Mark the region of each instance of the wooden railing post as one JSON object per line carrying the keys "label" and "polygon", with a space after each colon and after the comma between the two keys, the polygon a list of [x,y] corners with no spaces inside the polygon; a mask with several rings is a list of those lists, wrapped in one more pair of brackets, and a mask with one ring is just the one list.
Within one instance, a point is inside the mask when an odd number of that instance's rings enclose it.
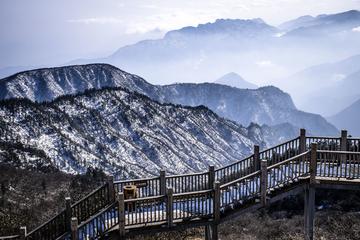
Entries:
{"label": "wooden railing post", "polygon": [[20,238],[21,240],[25,240],[27,235],[27,230],[26,226],[21,226],[20,229]]}
{"label": "wooden railing post", "polygon": [[166,193],[166,174],[165,170],[161,170],[160,173],[160,195],[165,195]]}
{"label": "wooden railing post", "polygon": [[108,185],[108,191],[109,197],[108,195],[109,201],[109,203],[113,203],[115,200],[115,194],[114,181],[114,177],[112,176],[111,175],[108,179],[107,183]]}
{"label": "wooden railing post", "polygon": [[304,204],[304,229],[305,239],[308,240],[313,240],[314,234],[314,229],[315,209],[315,187],[308,184],[305,185]]}
{"label": "wooden railing post", "polygon": [[169,228],[171,228],[173,225],[173,189],[171,188],[167,188],[166,191],[166,196],[167,200],[166,202],[167,206],[166,210],[167,214],[167,223]]}
{"label": "wooden railing post", "polygon": [[312,185],[316,183],[316,179],[317,165],[317,143],[312,143],[311,145],[311,149],[310,166],[310,185]]}
{"label": "wooden railing post", "polygon": [[71,240],[78,240],[78,219],[76,217],[72,217],[74,218],[71,218]]}
{"label": "wooden railing post", "polygon": [[258,145],[254,145],[254,171],[256,171],[260,170],[260,160],[259,147]]}
{"label": "wooden railing post", "polygon": [[218,181],[217,180],[214,184],[214,197],[213,204],[214,222],[217,224],[220,220],[220,197],[221,199],[220,192],[220,182]]}
{"label": "wooden railing post", "polygon": [[212,164],[211,166],[209,166],[208,184],[208,188],[211,189],[213,188],[215,180],[215,168]]}
{"label": "wooden railing post", "polygon": [[119,225],[119,233],[120,239],[124,239],[125,235],[125,209],[124,198],[124,194],[121,192],[120,191],[117,195],[118,207],[118,216],[119,222],[118,227]]}
{"label": "wooden railing post", "polygon": [[[343,151],[347,151],[347,130],[342,130],[341,133],[340,146],[340,150]],[[347,169],[346,160],[346,156],[345,154],[341,154],[340,157],[340,164],[344,164],[343,165],[345,169],[345,177],[347,177],[347,171],[348,173]]]}
{"label": "wooden railing post", "polygon": [[267,164],[267,160],[262,160],[261,163],[261,175],[260,179],[261,185],[260,184],[261,200],[261,204],[262,206],[266,206],[267,200],[267,189],[268,181]]}
{"label": "wooden railing post", "polygon": [[299,144],[299,149],[300,153],[302,153],[306,151],[306,130],[302,128],[301,130],[300,128]]}
{"label": "wooden railing post", "polygon": [[65,200],[65,207],[66,205],[65,213],[66,219],[65,217],[66,226],[66,230],[69,231],[71,230],[71,219],[72,215],[71,204],[71,199],[70,197],[66,197]]}
{"label": "wooden railing post", "polygon": [[341,133],[340,148],[341,151],[346,151],[347,149],[347,130],[342,130]]}

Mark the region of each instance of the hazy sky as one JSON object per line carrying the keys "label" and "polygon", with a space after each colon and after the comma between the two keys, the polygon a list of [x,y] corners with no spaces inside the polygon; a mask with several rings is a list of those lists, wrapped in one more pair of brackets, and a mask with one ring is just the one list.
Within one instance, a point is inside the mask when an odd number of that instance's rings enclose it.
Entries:
{"label": "hazy sky", "polygon": [[339,12],[354,9],[360,9],[360,0],[188,0],[155,0],[149,1],[141,0],[15,0],[0,0],[0,27],[1,31],[0,44],[0,67],[24,65],[51,65],[64,63],[77,58],[88,58],[105,56],[110,54],[120,47],[145,38],[160,38],[166,31],[186,26],[201,23],[212,22],[218,18],[262,18],[270,24],[276,25],[284,21],[308,14],[313,15]]}

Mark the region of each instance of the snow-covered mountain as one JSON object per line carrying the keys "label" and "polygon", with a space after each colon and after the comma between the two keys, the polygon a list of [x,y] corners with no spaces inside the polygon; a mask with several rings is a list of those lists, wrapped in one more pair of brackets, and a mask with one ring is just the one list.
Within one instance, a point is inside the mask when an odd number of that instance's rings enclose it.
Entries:
{"label": "snow-covered mountain", "polygon": [[[122,88],[105,89],[91,90],[79,95],[61,97],[50,103],[35,103],[25,99],[2,100],[0,104],[0,134],[1,146],[14,143],[20,146],[11,152],[11,159],[17,159],[18,163],[39,165],[40,159],[46,159],[46,163],[56,167],[66,172],[85,172],[88,167],[103,169],[106,173],[111,173],[126,177],[133,175],[140,176],[147,176],[158,173],[160,169],[164,168],[171,173],[181,173],[204,170],[211,164],[221,166],[240,159],[251,153],[254,144],[260,144],[263,148],[265,143],[260,130],[251,131],[231,121],[219,117],[207,108],[202,106],[196,107],[184,107],[171,104],[161,104],[145,96]],[[5,148],[0,150],[4,154]]]}
{"label": "snow-covered mountain", "polygon": [[176,84],[163,86],[161,94],[163,101],[192,106],[205,105],[219,115],[245,125],[247,125],[253,122],[260,124],[275,125],[289,123],[298,128],[305,128],[313,134],[328,134],[330,135],[337,134],[337,129],[320,116],[316,114],[312,114],[297,110],[289,94],[273,86],[263,87],[256,89],[239,89],[223,85],[207,83],[201,84]]}
{"label": "snow-covered mountain", "polygon": [[254,89],[258,88],[258,86],[243,79],[239,74],[232,72],[230,72],[221,77],[215,81],[213,82],[215,83],[225,85],[242,89]]}
{"label": "snow-covered mountain", "polygon": [[355,102],[335,115],[328,118],[331,123],[332,123],[340,129],[344,129],[348,130],[350,135],[356,136],[360,136],[360,126],[359,122],[360,116],[360,99]]}
{"label": "snow-covered mountain", "polygon": [[197,106],[202,105],[206,106],[221,116],[237,122],[246,126],[252,122],[260,124],[273,125],[285,123],[290,123],[296,127],[300,128],[304,127],[314,134],[335,134],[338,130],[319,115],[305,113],[296,109],[290,96],[279,89],[275,87],[264,87],[257,89],[239,89],[227,86],[212,83],[194,84],[176,84],[163,86],[150,84],[140,77],[125,72],[110,65],[104,64],[91,64],[86,65],[34,70],[17,74],[0,81],[1,90],[0,94],[0,98],[27,98],[33,101],[50,101],[59,96],[63,95],[80,93],[87,89],[106,87],[123,87],[131,91],[135,91],[146,95],[154,100],[165,103],[172,103],[190,106]]}
{"label": "snow-covered mountain", "polygon": [[0,99],[19,98],[26,98],[36,102],[50,101],[60,96],[80,93],[92,88],[96,89],[100,89],[104,87],[122,87],[142,93],[147,93],[146,91],[156,92],[156,87],[148,83],[143,79],[135,75],[126,72],[107,64],[90,64],[88,65],[78,65],[62,67],[37,69],[18,73],[6,78],[0,80]]}
{"label": "snow-covered mountain", "polygon": [[63,95],[80,93],[87,89],[107,87],[122,87],[146,95],[152,99],[164,103],[171,103],[192,106],[197,106],[202,105],[206,106],[220,116],[233,120],[246,126],[252,122],[260,124],[273,125],[289,123],[298,128],[306,128],[310,132],[314,134],[336,134],[338,130],[319,115],[311,114],[297,110],[288,94],[275,87],[270,86],[256,89],[239,89],[223,85],[211,83],[195,84],[176,84],[160,86],[150,84],[140,77],[125,72],[110,65],[104,64],[89,64],[91,65],[72,66],[46,69],[34,70],[17,74],[0,81],[0,98],[4,99],[16,97],[21,98],[27,98],[33,101],[50,101],[59,96]]}

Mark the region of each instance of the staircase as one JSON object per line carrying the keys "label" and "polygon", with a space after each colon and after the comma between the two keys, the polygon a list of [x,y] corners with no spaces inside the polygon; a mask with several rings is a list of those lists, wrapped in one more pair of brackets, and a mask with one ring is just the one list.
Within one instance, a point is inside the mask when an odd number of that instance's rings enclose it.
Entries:
{"label": "staircase", "polygon": [[[111,180],[75,204],[70,205],[70,199],[67,199],[67,208],[44,224],[28,233],[24,232],[20,235],[11,238],[39,239],[119,239],[138,234],[151,232],[168,231],[197,226],[206,226],[206,239],[217,239],[217,228],[218,224],[246,211],[251,211],[265,206],[284,197],[304,191],[306,199],[305,214],[305,235],[308,240],[313,238],[314,205],[315,189],[319,187],[360,189],[360,138],[347,138],[347,131],[342,131],[341,137],[307,137],[303,128],[299,137],[260,152],[258,147],[254,146],[254,154],[230,165],[217,169],[210,165],[208,172],[171,176],[166,176],[165,171],[161,171],[158,177],[143,179],[120,181]],[[138,186],[138,199],[125,199],[122,192],[123,186],[133,184]]]}

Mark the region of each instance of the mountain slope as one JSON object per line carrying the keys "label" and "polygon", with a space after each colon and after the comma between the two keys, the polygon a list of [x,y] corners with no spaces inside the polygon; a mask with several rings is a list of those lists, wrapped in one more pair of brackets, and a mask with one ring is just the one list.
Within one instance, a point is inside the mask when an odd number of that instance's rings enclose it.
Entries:
{"label": "mountain slope", "polygon": [[213,82],[215,83],[225,85],[242,89],[253,89],[257,88],[257,86],[245,80],[239,75],[237,73],[231,72],[227,74],[226,74],[215,81]]}
{"label": "mountain slope", "polygon": [[[89,64],[87,65],[78,65],[62,67],[37,69],[18,73],[3,79],[0,82],[0,99],[19,98],[27,98],[33,101],[43,102],[44,101],[50,101],[60,96],[71,94],[75,94],[83,92],[88,89],[100,89],[104,87],[123,87],[143,94],[149,88],[154,88],[154,87],[138,76],[122,71],[119,69],[107,64]],[[153,92],[157,91],[154,89],[149,89]]]}
{"label": "mountain slope", "polygon": [[131,91],[138,92],[147,96],[154,100],[164,103],[172,103],[190,106],[205,105],[219,115],[244,125],[247,125],[253,122],[260,124],[275,125],[285,123],[290,123],[299,128],[304,127],[314,134],[335,134],[336,130],[332,125],[328,123],[320,116],[299,111],[295,107],[290,96],[279,89],[275,87],[264,87],[257,89],[239,89],[227,86],[212,83],[196,84],[176,84],[163,86],[150,84],[140,77],[125,72],[112,66],[104,64],[93,64],[89,65],[84,65],[34,70],[17,74],[0,81],[0,98],[5,98],[18,97],[27,98],[33,101],[52,101],[55,97],[67,94],[80,93],[89,88],[99,88],[107,86],[112,87],[123,87]]}
{"label": "mountain slope", "polygon": [[275,87],[262,87],[254,90],[248,89],[239,89],[217,84],[205,83],[201,84],[176,84],[163,86],[162,91],[163,101],[192,106],[203,105],[207,106],[220,116],[233,120],[242,124],[247,125],[253,122],[260,124],[275,125],[285,123],[289,123],[299,128],[305,128],[313,134],[328,134],[330,135],[337,134],[337,129],[320,116],[316,114],[312,114],[297,110],[290,96],[286,93]]}
{"label": "mountain slope", "polygon": [[360,115],[360,99],[359,99],[348,107],[333,116],[328,118],[328,120],[340,129],[347,129],[351,135],[358,136],[360,136],[360,127],[359,123]]}
{"label": "mountain slope", "polygon": [[[66,172],[75,173],[83,173],[89,167],[102,169],[106,172],[124,177],[135,176],[146,176],[157,174],[160,169],[164,168],[171,173],[181,173],[204,170],[211,164],[219,166],[238,160],[251,153],[254,144],[264,145],[263,141],[258,141],[262,136],[250,136],[247,129],[227,120],[220,118],[208,109],[204,107],[183,107],[170,104],[163,105],[156,102],[143,95],[119,88],[115,89],[92,90],[80,95],[62,97],[50,103],[34,103],[27,100],[5,100],[0,103],[0,139],[4,142],[16,142],[45,153],[52,165]],[[18,157],[31,163],[33,158],[38,162],[38,158],[24,157]]]}

